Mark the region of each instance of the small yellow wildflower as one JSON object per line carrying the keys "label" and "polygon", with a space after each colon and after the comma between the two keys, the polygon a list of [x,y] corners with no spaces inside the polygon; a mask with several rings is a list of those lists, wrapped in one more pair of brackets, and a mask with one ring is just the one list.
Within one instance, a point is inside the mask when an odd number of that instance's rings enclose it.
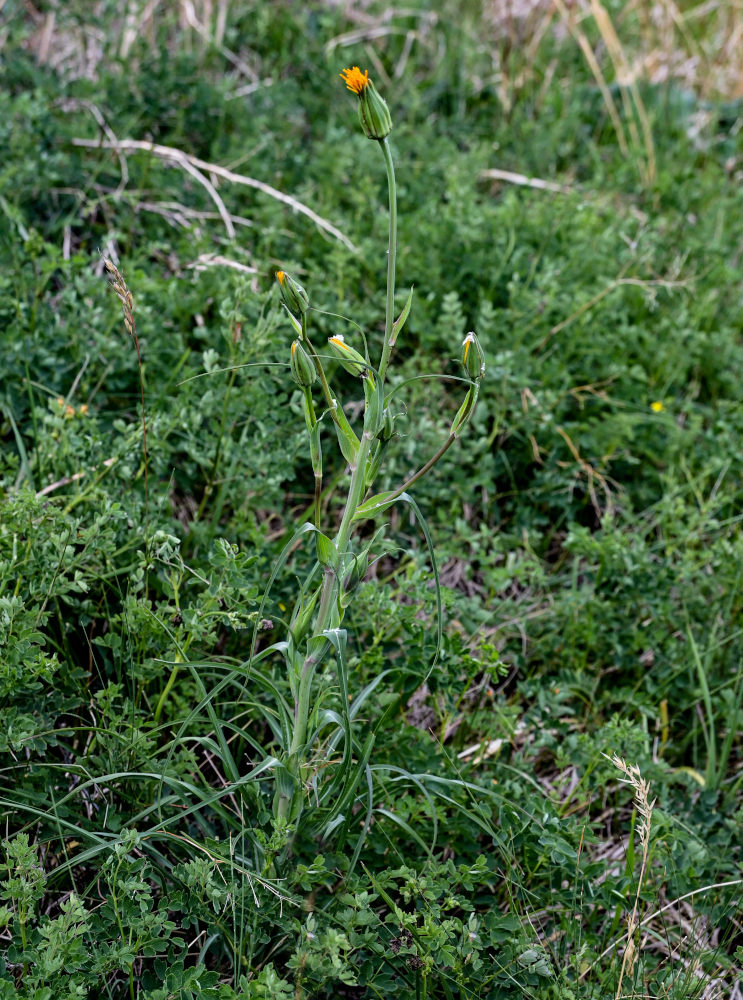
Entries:
{"label": "small yellow wildflower", "polygon": [[358,95],[361,95],[362,91],[369,85],[368,69],[362,72],[357,65],[349,69],[344,69],[340,74],[347,86],[347,88]]}
{"label": "small yellow wildflower", "polygon": [[347,88],[359,97],[359,120],[366,137],[380,141],[384,140],[391,130],[392,124],[388,107],[385,101],[378,93],[366,70],[362,72],[358,66],[342,70],[340,75],[346,84]]}
{"label": "small yellow wildflower", "polygon": [[651,404],[651,410],[655,413],[660,413],[665,409],[664,404],[660,401],[653,401]]}

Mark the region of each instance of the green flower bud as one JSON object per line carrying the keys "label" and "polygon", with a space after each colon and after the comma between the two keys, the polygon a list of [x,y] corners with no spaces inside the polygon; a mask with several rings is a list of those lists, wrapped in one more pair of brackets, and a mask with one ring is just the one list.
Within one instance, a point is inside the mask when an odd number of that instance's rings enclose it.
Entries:
{"label": "green flower bud", "polygon": [[394,427],[396,415],[392,411],[391,407],[386,407],[383,413],[382,425],[377,436],[384,444],[391,440],[395,433]]}
{"label": "green flower bud", "polygon": [[278,280],[283,301],[291,313],[295,314],[304,315],[308,309],[309,303],[309,298],[303,287],[294,279],[284,271],[279,271],[275,273]]}
{"label": "green flower bud", "polygon": [[484,356],[478,340],[474,333],[470,331],[467,335],[462,344],[462,364],[468,377],[474,381],[480,381],[485,373],[485,369]]}
{"label": "green flower bud", "polygon": [[368,556],[366,551],[352,557],[352,562],[345,567],[347,572],[342,582],[340,599],[342,607],[347,607],[351,600],[354,593],[358,588],[368,569]]}
{"label": "green flower bud", "polygon": [[299,643],[309,631],[312,623],[312,619],[317,601],[318,595],[317,590],[306,602],[298,604],[294,611],[290,625],[290,632],[295,643]]}
{"label": "green flower bud", "polygon": [[360,443],[345,415],[342,408],[334,398],[333,405],[335,412],[335,418],[334,422],[340,449],[344,457],[349,464],[354,464],[357,456]]}
{"label": "green flower bud", "polygon": [[292,378],[301,388],[309,388],[316,381],[317,375],[316,369],[311,359],[299,340],[295,340],[292,344],[290,366]]}
{"label": "green flower bud", "polygon": [[316,532],[316,543],[318,562],[325,567],[335,568],[338,561],[338,553],[333,541],[321,532]]}
{"label": "green flower bud", "polygon": [[374,385],[374,380],[370,372],[365,358],[356,350],[346,343],[343,335],[339,334],[328,339],[328,345],[332,354],[341,364],[344,369],[354,375],[368,377],[372,386]]}
{"label": "green flower bud", "polygon": [[355,66],[349,69],[344,69],[340,75],[344,80],[348,89],[357,94],[359,98],[359,118],[364,132],[369,139],[382,140],[390,133],[392,126],[390,113],[387,104],[377,91],[373,83],[368,76],[368,71],[362,71]]}

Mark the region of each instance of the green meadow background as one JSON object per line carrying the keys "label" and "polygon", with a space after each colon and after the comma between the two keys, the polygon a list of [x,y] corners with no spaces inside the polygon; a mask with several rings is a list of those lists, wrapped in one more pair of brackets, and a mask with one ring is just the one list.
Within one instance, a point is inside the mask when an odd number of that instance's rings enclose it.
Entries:
{"label": "green meadow background", "polygon": [[[741,534],[743,415],[743,9],[738,2],[578,0],[410,0],[399,8],[376,2],[182,0],[0,1],[0,1000],[330,998],[736,999],[743,989],[743,538]],[[265,591],[282,548],[312,512],[313,482],[300,396],[287,370],[292,334],[273,274],[286,269],[309,290],[317,342],[358,324],[378,351],[383,324],[388,211],[383,158],[362,132],[340,69],[365,67],[390,106],[399,201],[398,311],[414,285],[413,307],[394,354],[391,381],[403,406],[379,488],[392,489],[438,449],[458,408],[461,339],[476,330],[488,366],[476,413],[464,436],[411,491],[428,525],[435,559],[407,506],[378,517],[388,540],[348,608],[346,661],[329,660],[318,682],[318,734],[324,753],[310,764],[301,821],[289,830],[272,820],[278,701],[290,696],[280,657],[246,667],[252,651],[277,640],[312,553],[297,544]],[[332,821],[325,806],[342,753],[322,730],[347,698],[359,747],[375,736],[368,760],[353,752],[356,781]],[[323,516],[337,528],[347,481],[345,461],[325,439]],[[133,298],[137,351],[103,262],[116,263]],[[348,418],[358,418],[362,398],[358,381],[339,373]],[[441,595],[443,635],[437,655],[437,593]]]}

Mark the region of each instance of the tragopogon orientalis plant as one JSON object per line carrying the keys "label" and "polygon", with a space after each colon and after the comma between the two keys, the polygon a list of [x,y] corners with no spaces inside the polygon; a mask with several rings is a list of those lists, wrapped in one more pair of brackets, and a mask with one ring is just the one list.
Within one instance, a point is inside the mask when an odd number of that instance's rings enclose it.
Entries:
{"label": "tragopogon orientalis plant", "polygon": [[[305,523],[294,533],[274,571],[271,582],[297,539],[306,532],[315,535],[317,560],[299,591],[289,620],[286,640],[270,648],[284,654],[294,704],[280,711],[285,755],[275,766],[277,781],[274,808],[276,819],[288,824],[297,821],[303,808],[304,790],[317,764],[317,742],[331,728],[335,734],[326,738],[321,756],[334,755],[343,740],[342,760],[332,780],[315,792],[328,808],[328,830],[343,822],[343,812],[349,810],[372,750],[373,734],[358,746],[351,730],[358,699],[349,706],[345,662],[344,615],[368,569],[380,533],[362,542],[354,539],[354,528],[404,499],[419,513],[407,490],[434,466],[465,428],[474,410],[485,368],[481,349],[475,333],[469,333],[460,347],[466,393],[443,444],[408,480],[394,489],[375,495],[372,489],[395,431],[396,412],[386,381],[391,354],[411,309],[412,288],[399,316],[394,319],[397,225],[396,181],[388,137],[392,126],[389,109],[366,72],[354,66],[341,74],[347,86],[359,99],[359,119],[366,136],[379,145],[385,161],[389,194],[389,228],[384,335],[379,356],[373,363],[365,343],[354,346],[338,333],[318,352],[312,341],[310,296],[294,277],[282,270],[277,273],[280,294],[297,337],[291,346],[290,372],[302,393],[314,479],[314,523]],[[321,429],[327,435],[331,425],[348,468],[347,490],[341,520],[334,533],[326,533],[321,524],[322,458]],[[361,428],[352,427],[325,370],[330,360],[360,379],[365,401]],[[319,667],[330,654],[337,660],[341,695],[341,714],[321,712],[312,685]]]}

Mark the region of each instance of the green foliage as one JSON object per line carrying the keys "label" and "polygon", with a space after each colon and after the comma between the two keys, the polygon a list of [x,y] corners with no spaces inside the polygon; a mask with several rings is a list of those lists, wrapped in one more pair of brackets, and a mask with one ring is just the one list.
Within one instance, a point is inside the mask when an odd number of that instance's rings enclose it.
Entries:
{"label": "green foliage", "polygon": [[[188,17],[174,4],[136,26],[118,4],[64,3],[51,14],[8,0],[0,68],[0,672],[0,1000],[394,997],[592,1000],[615,996],[733,995],[743,976],[738,918],[743,840],[740,478],[737,459],[743,444],[738,103],[703,101],[673,82],[640,88],[658,165],[651,181],[641,140],[623,153],[605,101],[577,44],[548,26],[533,50],[528,26],[474,2],[365,8],[364,17],[335,4],[203,5]],[[391,109],[400,210],[395,318],[415,293],[387,375],[393,401],[373,491],[393,491],[442,446],[463,398],[460,342],[476,330],[488,372],[466,432],[410,491],[430,530],[437,568],[412,506],[389,506],[376,521],[358,521],[341,607],[316,674],[306,743],[288,764],[298,683],[283,659],[314,615],[315,555],[333,569],[348,477],[325,414],[307,448],[306,397],[289,376],[290,329],[272,275],[285,267],[311,292],[310,329],[315,346],[340,333],[373,361],[383,346],[387,218],[383,158],[358,129],[353,100],[336,74],[355,62],[368,67]],[[279,190],[290,204],[255,186],[190,172],[143,149],[109,150],[112,137],[167,145]],[[142,367],[105,278],[102,256],[116,260],[132,293]],[[637,764],[656,801],[644,831],[635,790],[606,757]],[[326,364],[356,430],[365,401],[358,377]],[[641,15],[604,4],[626,46],[643,30]],[[493,166],[556,184],[542,189],[493,179]],[[299,202],[337,228],[355,250],[292,206]],[[297,797],[289,815],[275,815],[276,785]],[[604,66],[625,130],[630,106]],[[320,507],[323,535],[294,534]],[[603,59],[598,22],[580,23]],[[437,642],[437,589],[443,606],[444,634]],[[628,918],[637,897],[638,926],[628,940]],[[144,385],[147,461],[139,400]]]}

